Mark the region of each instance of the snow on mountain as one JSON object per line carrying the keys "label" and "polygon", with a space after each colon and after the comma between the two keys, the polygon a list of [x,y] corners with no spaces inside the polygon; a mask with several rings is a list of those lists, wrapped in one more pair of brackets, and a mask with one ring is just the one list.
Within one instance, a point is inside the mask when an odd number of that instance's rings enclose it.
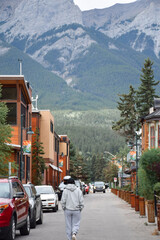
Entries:
{"label": "snow on mountain", "polygon": [[159,57],[160,49],[160,37],[159,33],[160,29],[160,0],[143,0],[128,4],[117,4],[109,8],[101,10],[97,10],[97,9],[89,11],[83,12],[83,24],[89,27],[94,27],[108,36],[116,39],[121,37],[134,31],[137,32],[135,38],[130,39],[130,46],[134,49],[141,52],[145,50],[147,43],[149,37],[154,43],[154,52],[158,58]]}
{"label": "snow on mountain", "polygon": [[5,33],[8,42],[12,42],[15,37],[23,38],[25,36],[41,35],[43,33],[51,29],[61,26],[65,24],[70,24],[75,23],[82,24],[82,14],[78,6],[74,5],[73,0],[43,0],[23,0],[13,1],[16,3],[16,7],[11,1],[8,0],[8,4],[3,5],[1,4],[0,6],[3,11],[3,19],[1,16],[1,20],[8,18],[7,17],[7,12],[9,18],[10,13],[6,10],[13,8],[10,6],[15,6],[12,10],[12,15],[6,23],[1,26],[0,32]]}

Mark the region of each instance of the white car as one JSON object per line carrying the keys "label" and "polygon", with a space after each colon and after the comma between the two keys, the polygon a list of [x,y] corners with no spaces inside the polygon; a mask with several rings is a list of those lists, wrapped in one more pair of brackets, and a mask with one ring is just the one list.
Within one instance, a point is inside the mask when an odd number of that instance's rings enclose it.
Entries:
{"label": "white car", "polygon": [[42,208],[45,209],[52,209],[55,213],[58,209],[58,196],[55,192],[52,186],[48,185],[42,185],[38,186],[35,186],[36,188],[37,193],[41,195],[40,196],[42,201]]}

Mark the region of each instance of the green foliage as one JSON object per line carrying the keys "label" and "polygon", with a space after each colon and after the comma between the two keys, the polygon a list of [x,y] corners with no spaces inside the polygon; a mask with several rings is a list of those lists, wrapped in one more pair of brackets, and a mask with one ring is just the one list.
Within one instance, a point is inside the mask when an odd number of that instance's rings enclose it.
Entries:
{"label": "green foliage", "polygon": [[[8,110],[8,109],[5,103],[0,101],[0,175],[8,175],[8,172],[9,158],[11,154],[11,147],[6,144],[11,142],[11,140],[10,139],[12,135],[11,134],[12,129],[11,129],[10,125],[7,124],[6,121]],[[12,167],[13,169],[16,168],[16,164],[14,163],[12,163]],[[0,99],[1,97],[1,93],[2,89],[0,84]]]}
{"label": "green foliage", "polygon": [[131,191],[131,184],[130,184],[123,186],[123,188],[120,188],[126,191]]}
{"label": "green foliage", "polygon": [[139,193],[147,199],[153,199],[153,193],[154,185],[158,182],[160,182],[160,149],[152,149],[143,153],[143,154],[140,159],[140,167],[138,172],[139,180]]}
{"label": "green foliage", "polygon": [[157,194],[160,196],[160,182],[157,182],[154,186],[154,190],[156,193]]}
{"label": "green foliage", "polygon": [[113,123],[112,129],[116,131],[120,134],[124,136],[129,141],[133,141],[133,140],[135,136],[136,122],[136,112],[135,103],[136,99],[135,98],[135,93],[136,93],[133,87],[131,85],[130,87],[129,94],[122,94],[118,96],[120,96],[120,100],[118,103],[118,107],[117,107],[120,112],[120,120],[116,122]]}
{"label": "green foliage", "polygon": [[104,177],[106,182],[114,182],[114,177],[117,177],[118,179],[118,170],[119,170],[117,165],[116,165],[111,162],[110,161],[107,165],[107,166],[104,170]]}
{"label": "green foliage", "polygon": [[153,106],[154,98],[158,97],[155,92],[156,92],[155,88],[159,83],[159,81],[155,82],[154,77],[154,73],[152,68],[153,64],[149,58],[148,57],[145,61],[144,66],[142,69],[142,73],[140,77],[141,84],[138,89],[137,92],[137,110],[140,117],[142,116],[146,116],[149,112],[149,108]]}
{"label": "green foliage", "polygon": [[148,200],[152,200],[154,197],[153,186],[149,180],[147,175],[144,169],[143,168],[139,168],[138,171],[139,186],[139,190],[138,191],[140,196],[143,197]]}
{"label": "green foliage", "polygon": [[44,153],[42,144],[39,140],[40,136],[39,137],[39,132],[38,128],[36,128],[35,135],[33,138],[32,153],[32,182],[36,185],[41,185],[43,179],[43,175],[45,167],[45,161],[43,157]]}
{"label": "green foliage", "polygon": [[124,145],[124,138],[118,135],[118,134],[111,130],[111,122],[119,117],[119,112],[115,110],[111,109],[106,110],[96,111],[85,111],[81,112],[65,111],[53,111],[53,115],[55,119],[55,131],[59,134],[66,133],[75,147],[77,151],[81,151],[85,155],[88,151],[92,154],[102,153],[105,151],[109,151],[115,154],[120,147]]}

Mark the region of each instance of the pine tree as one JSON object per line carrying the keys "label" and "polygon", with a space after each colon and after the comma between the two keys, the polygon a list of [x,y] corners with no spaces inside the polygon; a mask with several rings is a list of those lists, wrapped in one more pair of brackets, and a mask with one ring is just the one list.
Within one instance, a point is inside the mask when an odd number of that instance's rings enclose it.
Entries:
{"label": "pine tree", "polygon": [[36,128],[35,135],[33,141],[32,150],[33,148],[32,155],[32,182],[36,185],[41,185],[43,179],[43,175],[45,168],[45,161],[42,155],[44,155],[44,152],[42,144],[40,141],[40,137],[38,128]]}
{"label": "pine tree", "polygon": [[[7,113],[8,115],[8,109],[5,103],[0,101],[0,175],[8,175],[9,158],[11,154],[11,147],[5,143],[9,143],[11,142],[10,137],[11,139],[11,130],[12,132],[11,126],[6,123]],[[2,89],[0,84],[0,86],[0,98],[1,100],[1,95]],[[15,168],[16,166],[16,164],[14,163],[12,163],[12,168]]]}
{"label": "pine tree", "polygon": [[137,91],[137,102],[136,100],[138,114],[139,116],[140,117],[148,115],[149,111],[149,108],[153,106],[154,98],[155,98],[159,97],[155,94],[155,85],[156,87],[159,83],[159,81],[155,82],[154,77],[154,73],[152,69],[153,63],[149,58],[145,60],[144,66],[142,69],[142,73],[140,77],[141,84]]}
{"label": "pine tree", "polygon": [[120,120],[116,122],[113,123],[112,128],[114,130],[118,132],[125,137],[127,141],[133,141],[133,140],[135,136],[135,132],[137,123],[136,104],[136,100],[135,95],[136,97],[136,92],[132,86],[130,86],[129,94],[123,94],[118,96],[120,96],[120,100],[118,103],[118,107],[117,107],[120,111]]}

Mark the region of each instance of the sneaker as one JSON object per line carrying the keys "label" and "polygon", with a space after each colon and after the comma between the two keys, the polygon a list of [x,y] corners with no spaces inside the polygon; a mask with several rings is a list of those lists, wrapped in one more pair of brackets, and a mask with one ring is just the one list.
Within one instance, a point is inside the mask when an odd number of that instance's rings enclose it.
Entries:
{"label": "sneaker", "polygon": [[77,238],[76,239],[76,234],[73,234],[72,236],[72,240],[76,240]]}

